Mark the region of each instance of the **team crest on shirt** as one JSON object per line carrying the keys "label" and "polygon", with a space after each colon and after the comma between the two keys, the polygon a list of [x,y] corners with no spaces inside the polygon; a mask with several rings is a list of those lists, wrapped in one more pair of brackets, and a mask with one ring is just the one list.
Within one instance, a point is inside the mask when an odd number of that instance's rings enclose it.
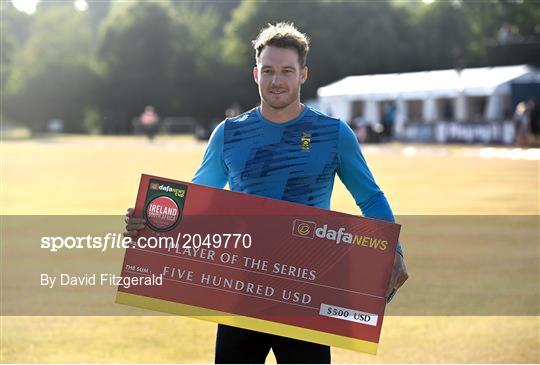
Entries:
{"label": "team crest on shirt", "polygon": [[301,143],[301,147],[302,151],[309,152],[311,145],[311,133],[303,132],[302,131]]}

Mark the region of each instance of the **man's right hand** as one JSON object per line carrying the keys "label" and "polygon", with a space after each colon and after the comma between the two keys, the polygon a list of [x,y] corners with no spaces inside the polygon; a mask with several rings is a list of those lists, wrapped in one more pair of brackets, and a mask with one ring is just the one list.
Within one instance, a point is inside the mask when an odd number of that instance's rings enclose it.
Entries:
{"label": "man's right hand", "polygon": [[133,217],[134,208],[128,208],[124,219],[126,224],[125,231],[123,234],[126,237],[132,238],[138,235],[145,226],[146,222],[144,218]]}

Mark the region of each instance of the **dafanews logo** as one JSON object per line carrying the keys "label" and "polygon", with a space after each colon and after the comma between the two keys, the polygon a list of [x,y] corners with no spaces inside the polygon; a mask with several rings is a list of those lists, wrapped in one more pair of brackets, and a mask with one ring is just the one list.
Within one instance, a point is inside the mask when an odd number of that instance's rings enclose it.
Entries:
{"label": "dafanews logo", "polygon": [[314,237],[316,227],[316,223],[314,222],[299,220],[297,219],[293,221],[293,233],[292,231],[293,236],[297,236],[299,237],[313,239]]}
{"label": "dafanews logo", "polygon": [[345,228],[341,227],[336,230],[329,228],[327,224],[319,227],[316,222],[297,219],[293,220],[293,228],[292,235],[298,237],[313,239],[316,237],[333,241],[337,244],[351,244],[383,251],[387,249],[388,241],[368,236],[352,234],[346,231]]}
{"label": "dafanews logo", "polygon": [[185,189],[174,188],[168,185],[161,184],[157,183],[151,183],[150,185],[150,189],[154,190],[158,190],[171,193],[174,193],[175,196],[183,198],[185,194]]}

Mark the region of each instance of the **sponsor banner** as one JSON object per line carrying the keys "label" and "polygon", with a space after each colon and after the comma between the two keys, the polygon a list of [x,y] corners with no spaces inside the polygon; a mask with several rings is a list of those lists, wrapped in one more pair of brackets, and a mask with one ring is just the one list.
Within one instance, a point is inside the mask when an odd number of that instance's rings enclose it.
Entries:
{"label": "sponsor banner", "polygon": [[441,143],[466,143],[471,144],[475,143],[488,144],[502,144],[509,145],[514,143],[515,135],[515,128],[510,120],[505,122],[444,122],[436,123],[434,131],[434,137],[436,142]]}
{"label": "sponsor banner", "polygon": [[402,141],[409,142],[419,142],[426,143],[433,142],[434,138],[434,124],[422,123],[407,123],[404,127],[402,132],[397,135],[398,139]]}
{"label": "sponsor banner", "polygon": [[403,131],[396,136],[399,140],[407,142],[417,142],[428,143],[432,142],[441,143],[492,144],[500,144],[509,145],[514,143],[515,137],[515,127],[511,121],[506,121],[502,122],[447,122],[425,123],[409,123],[404,126]]}
{"label": "sponsor banner", "polygon": [[171,237],[171,245],[150,248],[133,245],[126,249],[121,277],[138,277],[161,278],[160,285],[118,286],[117,302],[143,308],[193,317],[230,325],[374,354],[377,348],[385,310],[385,294],[390,278],[400,228],[397,224],[270,199],[151,176],[142,175],[135,210],[135,216],[144,216],[148,222],[140,237]]}

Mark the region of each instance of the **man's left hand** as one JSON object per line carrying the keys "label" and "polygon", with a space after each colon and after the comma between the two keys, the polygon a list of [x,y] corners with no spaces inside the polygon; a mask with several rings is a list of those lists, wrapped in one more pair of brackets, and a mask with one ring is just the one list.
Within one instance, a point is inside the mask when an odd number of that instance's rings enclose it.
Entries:
{"label": "man's left hand", "polygon": [[388,298],[403,285],[408,278],[407,270],[402,256],[396,252],[394,260],[393,268],[389,286],[386,293],[386,299],[392,299]]}

